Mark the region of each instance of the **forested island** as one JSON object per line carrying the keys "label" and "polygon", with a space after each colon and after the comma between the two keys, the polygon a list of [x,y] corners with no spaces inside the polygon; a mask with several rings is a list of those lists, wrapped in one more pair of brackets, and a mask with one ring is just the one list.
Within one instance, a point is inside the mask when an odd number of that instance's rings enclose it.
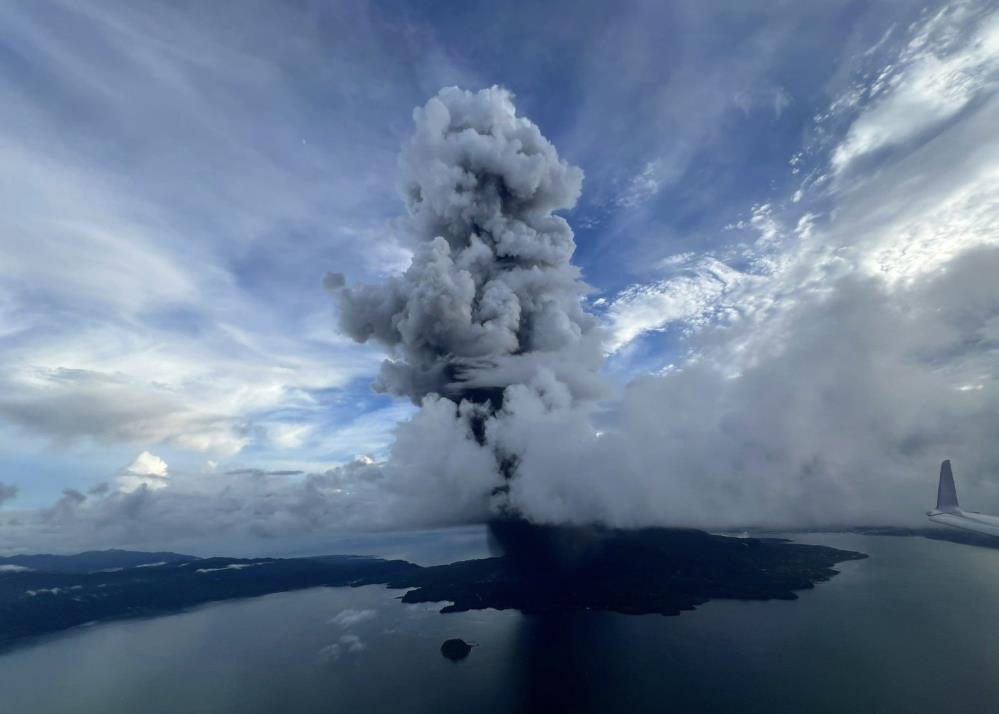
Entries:
{"label": "forested island", "polygon": [[407,603],[441,602],[443,613],[489,608],[518,610],[527,614],[575,611],[606,611],[622,613],[675,615],[715,598],[750,599],[795,599],[795,593],[834,576],[836,563],[866,557],[860,553],[769,538],[735,538],[691,530],[659,529],[617,530],[599,528],[539,527],[515,521],[493,525],[494,535],[505,555],[426,568],[406,561],[347,555],[278,559],[201,558],[175,553],[142,553],[131,551],[99,551],[70,556],[16,556],[0,559],[0,649],[26,639],[90,623],[177,612],[203,603],[320,586],[339,587],[377,584],[406,591],[400,598]]}

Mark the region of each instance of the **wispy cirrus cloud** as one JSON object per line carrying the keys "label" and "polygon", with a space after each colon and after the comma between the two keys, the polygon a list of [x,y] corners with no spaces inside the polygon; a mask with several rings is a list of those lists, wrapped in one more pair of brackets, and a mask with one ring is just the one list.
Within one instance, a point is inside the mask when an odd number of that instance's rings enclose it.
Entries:
{"label": "wispy cirrus cloud", "polygon": [[[999,216],[995,202],[999,147],[990,128],[996,117],[996,84],[999,54],[997,15],[981,3],[960,3],[929,13],[904,31],[894,28],[857,57],[858,81],[815,117],[814,126],[790,161],[790,176],[805,175],[792,193],[753,205],[747,215],[724,227],[741,239],[716,252],[699,267],[677,276],[673,265],[662,264],[666,275],[652,282],[638,282],[603,300],[613,349],[675,324],[683,330],[725,320],[731,313],[718,303],[738,284],[740,294],[727,298],[740,315],[769,310],[778,299],[791,300],[798,290],[822,290],[824,282],[854,269],[893,283],[928,276],[965,251],[999,241]],[[922,111],[912,104],[917,100],[933,103],[940,111]],[[861,166],[860,158],[881,151],[878,163]],[[831,180],[856,161],[848,176]],[[705,260],[691,252],[689,261]]]}
{"label": "wispy cirrus cloud", "polygon": [[830,157],[832,168],[838,175],[863,157],[916,140],[954,117],[984,92],[991,90],[999,79],[999,18],[976,3],[964,2],[946,6],[921,25],[910,37],[895,60],[881,68],[869,82],[854,89],[842,102],[843,106],[863,107]]}
{"label": "wispy cirrus cloud", "polygon": [[[0,132],[0,218],[1,416],[8,425],[65,442],[161,444],[228,457],[254,443],[267,444],[258,423],[311,416],[332,391],[374,373],[378,357],[333,333],[333,311],[320,288],[321,275],[330,267],[373,273],[397,269],[407,250],[394,241],[385,221],[397,212],[393,180],[398,129],[365,122],[364,113],[390,117],[385,101],[405,115],[423,90],[405,71],[378,78],[392,95],[373,94],[364,74],[342,72],[338,62],[366,49],[365,73],[378,73],[400,49],[373,9],[353,16],[349,39],[339,41],[338,7],[316,15],[261,4],[236,16],[227,10],[113,3],[85,7],[53,1],[11,8],[5,14],[5,62],[0,77],[0,101],[12,111]],[[314,66],[326,78],[323,93],[294,79],[300,66]],[[437,82],[460,77],[441,56],[431,66],[418,63]],[[288,446],[289,426],[272,427],[275,446]],[[347,101],[354,111],[337,111]],[[368,250],[376,233],[378,250]]]}
{"label": "wispy cirrus cloud", "polygon": [[738,272],[714,258],[703,258],[686,265],[680,265],[673,275],[652,283],[641,283],[630,286],[600,305],[609,335],[604,347],[610,352],[615,352],[646,333],[660,331],[678,324],[682,330],[689,331],[714,323],[736,310],[736,304],[731,295],[745,280],[751,280],[752,276]]}

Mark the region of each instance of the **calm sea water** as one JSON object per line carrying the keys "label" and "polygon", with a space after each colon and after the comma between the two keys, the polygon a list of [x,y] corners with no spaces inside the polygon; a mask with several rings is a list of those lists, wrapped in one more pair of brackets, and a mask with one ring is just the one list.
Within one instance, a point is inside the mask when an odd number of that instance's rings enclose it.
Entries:
{"label": "calm sea water", "polygon": [[[869,560],[843,563],[838,576],[791,602],[716,601],[678,617],[592,614],[537,618],[496,611],[440,615],[435,607],[402,605],[396,592],[376,586],[353,589],[320,588],[205,606],[172,616],[99,625],[52,637],[0,655],[0,711],[13,713],[302,712],[630,712],[999,712],[999,551],[913,538],[818,535],[795,539],[867,552]],[[453,635],[479,643],[467,660],[454,664],[439,656],[440,642]]]}

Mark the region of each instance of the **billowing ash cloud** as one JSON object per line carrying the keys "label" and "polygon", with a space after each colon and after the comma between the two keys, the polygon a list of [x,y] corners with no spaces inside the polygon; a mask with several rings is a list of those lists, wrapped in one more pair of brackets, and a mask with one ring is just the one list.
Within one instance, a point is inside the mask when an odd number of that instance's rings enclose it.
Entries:
{"label": "billowing ash cloud", "polygon": [[408,227],[417,243],[412,263],[405,274],[379,285],[347,287],[342,275],[328,274],[326,284],[339,299],[341,329],[359,342],[375,341],[388,349],[392,358],[384,363],[375,388],[419,401],[430,394],[498,403],[497,393],[510,384],[528,382],[543,368],[551,371],[576,397],[587,398],[600,392],[595,373],[601,359],[595,319],[581,309],[581,298],[587,289],[571,259],[576,246],[571,228],[555,211],[572,208],[581,193],[582,171],[565,163],[533,122],[517,115],[509,91],[496,87],[473,93],[450,87],[413,113],[417,130],[401,156],[402,187],[409,211]]}
{"label": "billowing ash cloud", "polygon": [[[519,455],[500,444],[497,420],[512,417],[505,391],[514,384],[538,397],[574,406],[589,402],[604,391],[596,372],[603,359],[596,319],[582,310],[582,298],[588,289],[571,260],[576,246],[569,223],[554,212],[572,208],[580,195],[583,171],[564,162],[536,125],[517,114],[509,91],[496,87],[472,93],[451,86],[414,112],[415,132],[400,157],[402,188],[409,211],[407,226],[416,244],[412,263],[404,274],[377,285],[349,287],[341,274],[328,274],[325,284],[339,301],[341,330],[360,342],[375,341],[390,352],[375,384],[377,390],[409,397],[424,407],[423,413],[399,433],[402,445],[412,430],[422,435],[424,425],[450,421],[456,444],[470,439],[496,456],[488,463],[506,477],[512,477]],[[437,404],[443,398],[459,407]]]}

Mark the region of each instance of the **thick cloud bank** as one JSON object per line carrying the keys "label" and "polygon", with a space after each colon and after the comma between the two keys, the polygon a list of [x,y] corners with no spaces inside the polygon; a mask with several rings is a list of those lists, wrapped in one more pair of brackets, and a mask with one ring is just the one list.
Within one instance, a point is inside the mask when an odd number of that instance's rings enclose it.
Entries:
{"label": "thick cloud bank", "polygon": [[552,411],[528,425],[507,423],[517,429],[523,454],[512,505],[539,521],[601,521],[623,526],[657,524],[721,528],[871,525],[924,525],[923,513],[933,505],[939,461],[955,457],[962,503],[988,512],[999,502],[992,474],[999,457],[995,436],[999,403],[993,388],[999,307],[999,249],[982,247],[957,258],[935,279],[892,290],[879,279],[847,274],[767,316],[703,335],[699,360],[664,376],[645,375],[628,384],[619,406],[617,426],[598,436],[571,411]]}

